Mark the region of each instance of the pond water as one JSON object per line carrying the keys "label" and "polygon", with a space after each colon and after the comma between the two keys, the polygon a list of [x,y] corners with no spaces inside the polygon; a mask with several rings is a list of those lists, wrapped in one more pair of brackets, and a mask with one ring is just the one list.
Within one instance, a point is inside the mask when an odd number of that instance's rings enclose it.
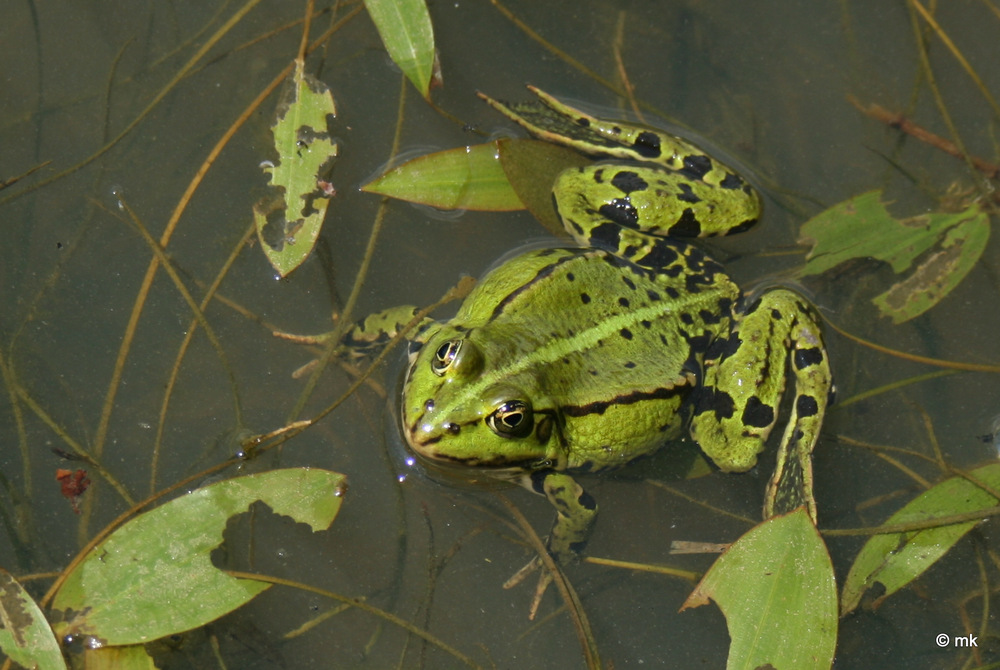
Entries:
{"label": "pond water", "polygon": [[[804,262],[797,229],[810,216],[853,195],[881,187],[897,216],[913,216],[975,199],[978,179],[963,162],[861,113],[848,97],[905,114],[937,135],[952,138],[921,64],[914,24],[924,39],[936,87],[968,152],[995,159],[998,115],[912,3],[588,0],[505,3],[520,26],[490,2],[464,0],[430,3],[444,82],[429,106],[401,79],[363,10],[348,20],[307,62],[336,98],[340,154],[332,180],[337,188],[317,253],[288,279],[277,280],[254,240],[242,245],[265,182],[257,165],[267,158],[276,94],[254,111],[208,169],[169,236],[166,253],[196,301],[235,255],[207,314],[226,362],[200,330],[178,364],[178,352],[192,323],[190,307],[162,268],[143,286],[153,253],[127,215],[127,208],[159,239],[213,146],[297,52],[303,6],[263,0],[189,68],[187,64],[240,5],[232,3],[164,2],[9,7],[0,43],[7,72],[0,98],[0,179],[45,166],[0,192],[0,360],[6,392],[0,408],[0,566],[23,578],[64,568],[83,544],[133,502],[233,455],[240,435],[273,431],[289,422],[306,383],[292,376],[316,351],[272,337],[272,330],[320,334],[344,305],[365,253],[381,200],[357,190],[389,161],[400,112],[400,151],[409,155],[471,144],[515,129],[475,97],[477,89],[506,100],[527,99],[526,82],[612,117],[632,115],[620,92],[626,75],[648,123],[676,129],[744,169],[766,196],[764,220],[750,232],[705,244],[745,288],[775,283]],[[310,429],[242,467],[245,472],[304,465],[347,473],[351,487],[332,530],[316,533],[260,508],[230,524],[223,561],[361,599],[433,634],[487,667],[583,667],[580,645],[557,596],[548,593],[536,622],[527,619],[532,587],[500,587],[530,557],[500,496],[510,499],[542,533],[551,521],[551,506],[526,491],[439,481],[409,464],[393,419],[403,353],[399,352],[360,390]],[[947,476],[937,460],[963,470],[995,460],[1000,387],[996,373],[949,371],[874,350],[826,329],[841,403],[830,412],[814,461],[821,530],[877,525],[927,486]],[[985,605],[998,580],[993,524],[986,522],[962,541],[925,576],[881,605],[841,619],[836,667],[976,667],[1000,660],[994,609]],[[339,605],[318,595],[277,587],[232,615],[156,648],[162,667],[217,667],[213,644],[229,667],[459,667],[458,659],[365,612],[349,607],[301,633],[295,629]],[[585,485],[601,503],[601,518],[587,554],[704,572],[714,555],[669,555],[671,541],[731,542],[758,516],[771,455],[753,473],[685,479],[666,453]],[[432,304],[463,275],[479,276],[503,254],[547,235],[528,213],[467,213],[457,218],[390,201],[353,318],[398,304]],[[567,571],[587,611],[603,660],[616,666],[723,667],[729,640],[724,617],[714,605],[678,613],[692,586],[676,578],[583,564]],[[870,300],[896,280],[886,265],[861,262],[803,286],[831,323],[862,339],[917,356],[984,364],[999,362],[996,241],[966,280],[931,312],[898,327],[879,315]],[[991,93],[1000,91],[1000,14],[986,2],[942,2],[935,16]],[[299,416],[313,416],[341,396],[353,378],[335,365],[326,372]],[[57,468],[86,468],[93,483],[76,515],[54,479]],[[841,581],[865,538],[828,537],[827,542]],[[314,37],[357,7],[344,2],[314,20]],[[978,636],[976,650],[937,646],[938,634]],[[75,451],[89,453],[93,465],[63,458]],[[166,410],[163,397],[176,365],[177,375]],[[49,580],[25,581],[39,597]]]}

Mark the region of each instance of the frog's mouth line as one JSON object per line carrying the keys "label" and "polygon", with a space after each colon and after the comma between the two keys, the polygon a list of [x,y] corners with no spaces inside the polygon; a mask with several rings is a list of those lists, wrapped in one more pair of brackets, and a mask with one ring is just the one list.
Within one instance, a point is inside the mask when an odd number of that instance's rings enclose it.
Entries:
{"label": "frog's mouth line", "polygon": [[471,468],[490,470],[490,476],[497,477],[502,470],[510,470],[512,474],[520,474],[526,471],[537,470],[540,463],[549,463],[552,459],[544,455],[525,458],[512,459],[501,453],[491,458],[484,458],[477,456],[457,456],[440,452],[432,447],[445,437],[444,433],[428,437],[418,442],[414,437],[418,431],[415,425],[403,427],[404,436],[409,449],[420,458],[427,461],[437,467],[452,468],[457,470]]}
{"label": "frog's mouth line", "polygon": [[417,454],[417,466],[423,475],[428,477],[432,480],[454,487],[459,486],[477,489],[485,486],[490,487],[519,484],[519,478],[524,477],[526,469],[514,467],[481,468],[471,467],[462,464],[430,459]]}
{"label": "frog's mouth line", "polygon": [[434,452],[421,451],[411,445],[412,451],[421,458],[440,468],[460,470],[471,468],[489,470],[492,477],[505,470],[510,470],[512,475],[536,469],[535,465],[539,459],[524,459],[513,461],[500,456],[490,459],[484,459],[476,457],[458,457]]}

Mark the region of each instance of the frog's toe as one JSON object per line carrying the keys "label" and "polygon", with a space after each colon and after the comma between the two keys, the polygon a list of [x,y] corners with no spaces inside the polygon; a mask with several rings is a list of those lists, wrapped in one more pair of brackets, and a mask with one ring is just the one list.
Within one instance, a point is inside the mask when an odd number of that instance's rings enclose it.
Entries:
{"label": "frog's toe", "polygon": [[543,563],[540,557],[536,556],[504,583],[503,588],[508,589],[517,586],[533,573],[540,570],[541,572],[534,596],[529,611],[529,619],[533,620],[548,587],[553,582],[553,576],[550,571],[544,568]]}
{"label": "frog's toe", "polygon": [[536,614],[542,599],[548,587],[553,581],[553,574],[547,570],[544,570],[540,576],[529,612],[529,620],[533,620]]}
{"label": "frog's toe", "polygon": [[535,557],[508,579],[503,585],[503,589],[509,589],[517,586],[521,583],[532,573],[541,568],[542,564],[541,560],[539,556]]}

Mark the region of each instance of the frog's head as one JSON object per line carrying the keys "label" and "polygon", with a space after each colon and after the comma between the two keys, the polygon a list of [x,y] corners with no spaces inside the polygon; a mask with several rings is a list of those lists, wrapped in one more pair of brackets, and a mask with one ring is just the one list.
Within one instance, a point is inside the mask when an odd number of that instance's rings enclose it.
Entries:
{"label": "frog's head", "polygon": [[517,362],[490,361],[491,357],[499,358],[494,351],[488,355],[476,340],[475,331],[445,325],[425,343],[412,359],[403,392],[402,426],[406,440],[416,454],[440,463],[503,470],[527,470],[558,466],[560,457],[553,413],[536,389],[523,388],[530,378],[517,369]]}

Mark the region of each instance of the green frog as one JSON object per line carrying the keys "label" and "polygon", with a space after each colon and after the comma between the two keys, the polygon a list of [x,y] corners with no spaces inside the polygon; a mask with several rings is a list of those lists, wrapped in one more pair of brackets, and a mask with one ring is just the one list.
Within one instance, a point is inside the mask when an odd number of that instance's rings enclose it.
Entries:
{"label": "green frog", "polygon": [[[722,471],[744,472],[753,467],[774,425],[787,376],[794,380],[794,396],[765,498],[765,518],[804,506],[815,521],[811,456],[834,387],[816,312],[798,293],[772,287],[748,299],[719,264],[685,238],[737,233],[753,226],[762,211],[759,196],[745,179],[692,144],[658,130],[595,118],[531,87],[540,102],[508,104],[480,95],[493,107],[533,135],[599,158],[599,162],[560,173],[551,191],[559,218],[579,247],[530,250],[506,261],[484,276],[450,321],[423,321],[413,335],[401,406],[401,427],[407,443],[419,457],[519,483],[547,497],[558,513],[545,545],[558,564],[570,563],[584,547],[597,518],[598,506],[574,476],[617,468],[680,437],[685,429]],[[369,351],[415,314],[415,307],[392,309],[358,323],[343,339],[346,346]],[[542,565],[537,556],[507,583],[508,587]],[[536,606],[551,578],[544,570],[535,597]]]}

